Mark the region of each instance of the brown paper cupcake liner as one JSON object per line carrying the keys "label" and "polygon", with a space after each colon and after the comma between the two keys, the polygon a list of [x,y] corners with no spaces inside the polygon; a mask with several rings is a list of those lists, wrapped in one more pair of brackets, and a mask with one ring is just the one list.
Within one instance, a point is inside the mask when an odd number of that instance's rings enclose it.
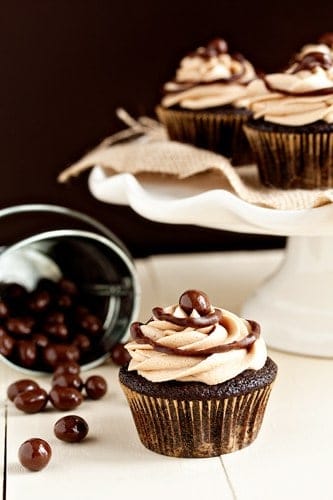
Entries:
{"label": "brown paper cupcake liner", "polygon": [[214,112],[204,111],[178,110],[157,106],[156,111],[157,115],[161,123],[165,125],[170,139],[181,142],[189,143],[197,147],[216,152],[231,159],[233,165],[238,166],[251,163],[253,161],[251,151],[246,137],[243,130],[243,125],[247,120],[249,115],[245,111],[235,109],[235,113],[230,109],[224,112],[220,110]]}
{"label": "brown paper cupcake liner", "polygon": [[300,133],[260,130],[247,124],[244,129],[250,144],[258,169],[261,181],[265,186],[292,189],[298,188],[302,189],[329,188],[333,187],[333,134],[329,132],[304,132]]}
{"label": "brown paper cupcake liner", "polygon": [[160,454],[176,457],[205,458],[217,456],[236,451],[249,445],[256,437],[261,426],[266,406],[271,390],[272,384],[246,394],[222,399],[198,400],[181,400],[153,397],[136,392],[121,383],[122,388],[127,398],[141,442],[148,449]]}

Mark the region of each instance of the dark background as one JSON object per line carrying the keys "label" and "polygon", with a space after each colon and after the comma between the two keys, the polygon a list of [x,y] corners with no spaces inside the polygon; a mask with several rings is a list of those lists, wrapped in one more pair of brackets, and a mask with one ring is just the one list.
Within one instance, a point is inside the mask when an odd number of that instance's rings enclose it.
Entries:
{"label": "dark background", "polygon": [[184,54],[215,36],[222,36],[228,40],[231,50],[243,52],[258,68],[268,71],[280,68],[302,44],[316,40],[322,32],[333,30],[333,2],[314,2],[308,7],[302,2],[281,1],[277,2],[206,1],[200,2],[177,0],[160,1],[98,0],[8,0],[0,2],[0,74],[1,158],[0,203],[2,207],[18,203],[43,202],[60,204],[84,211],[105,223],[125,242],[133,255],[140,256],[158,252],[216,250],[282,246],[285,239],[232,233],[201,228],[153,223],[142,218],[126,207],[103,204],[92,198],[86,184],[86,174],[63,186],[56,182],[57,174],[104,138],[123,127],[115,116],[115,108],[122,106],[135,117],[144,114],[152,115],[162,83],[173,75],[179,60]]}

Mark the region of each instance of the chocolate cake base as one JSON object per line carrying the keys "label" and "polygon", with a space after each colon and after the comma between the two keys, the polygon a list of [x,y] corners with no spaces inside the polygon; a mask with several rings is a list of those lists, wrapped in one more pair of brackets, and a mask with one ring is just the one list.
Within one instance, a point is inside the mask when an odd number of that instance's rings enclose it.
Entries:
{"label": "chocolate cake base", "polygon": [[166,398],[181,400],[189,399],[192,400],[198,399],[199,400],[222,399],[228,397],[243,395],[266,386],[274,381],[277,373],[277,365],[268,357],[265,366],[259,370],[247,370],[232,379],[220,384],[213,385],[209,385],[199,382],[182,382],[174,381],[154,383],[141,376],[135,371],[128,371],[126,367],[121,368],[119,374],[120,382],[133,390],[147,396]]}
{"label": "chocolate cake base", "polygon": [[271,132],[293,133],[297,134],[318,132],[322,133],[329,132],[333,132],[333,125],[328,123],[321,120],[308,124],[300,126],[294,126],[282,125],[266,121],[263,119],[249,119],[247,123],[249,127],[256,129]]}
{"label": "chocolate cake base", "polygon": [[155,452],[169,456],[182,457],[201,458],[217,456],[235,451],[249,445],[256,437],[261,425],[273,382],[277,373],[277,365],[268,357],[265,366],[260,370],[247,370],[230,381],[211,386],[202,383],[190,382],[171,382],[153,383],[146,380],[135,372],[129,372],[126,367],[121,367],[119,376],[121,385],[129,404],[140,439],[144,446]]}

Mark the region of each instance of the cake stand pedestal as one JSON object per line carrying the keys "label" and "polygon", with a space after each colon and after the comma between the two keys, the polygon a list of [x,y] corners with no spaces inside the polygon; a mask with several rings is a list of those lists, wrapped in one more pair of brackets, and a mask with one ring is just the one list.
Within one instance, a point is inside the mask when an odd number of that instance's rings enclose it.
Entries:
{"label": "cake stand pedestal", "polygon": [[209,189],[208,185],[203,186],[194,179],[187,182],[182,182],[172,179],[159,179],[155,176],[148,176],[138,179],[130,174],[121,174],[107,177],[99,167],[95,167],[90,174],[89,187],[93,195],[101,201],[128,205],[140,215],[154,221],[178,224],[190,224],[217,229],[239,232],[288,236],[284,260],[280,266],[268,280],[244,303],[241,313],[243,317],[256,320],[261,324],[264,337],[270,347],[299,354],[333,358],[333,203],[318,208],[302,210],[277,210],[258,207],[245,202],[229,192],[221,189]]}
{"label": "cake stand pedestal", "polygon": [[333,357],[333,236],[319,237],[290,236],[287,241],[285,256],[281,265],[271,277],[247,300],[242,309],[242,316],[248,318],[256,318],[261,325],[267,343],[271,348],[302,354],[326,357]]}

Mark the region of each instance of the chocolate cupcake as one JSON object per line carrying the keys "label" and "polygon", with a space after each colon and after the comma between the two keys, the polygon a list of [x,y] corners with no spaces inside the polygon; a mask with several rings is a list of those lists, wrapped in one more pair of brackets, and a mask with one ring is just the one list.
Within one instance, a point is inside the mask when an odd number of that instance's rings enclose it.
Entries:
{"label": "chocolate cupcake", "polygon": [[238,100],[246,95],[246,84],[256,77],[255,68],[240,54],[229,55],[227,43],[223,40],[218,38],[208,43],[206,47],[201,47],[181,60],[179,68],[173,81],[167,82],[164,86],[164,96],[156,111],[159,119],[166,126],[170,139],[192,144],[198,147],[217,152],[231,159],[234,165],[239,165],[251,162],[251,156],[250,149],[243,131],[242,126],[250,116],[250,112],[246,108],[238,106]]}
{"label": "chocolate cupcake", "polygon": [[245,124],[244,129],[252,149],[254,158],[257,163],[261,180],[264,185],[287,189],[296,188],[308,189],[333,187],[333,57],[332,48],[324,42],[316,45],[305,45],[283,73],[270,74],[249,84],[247,97],[240,102],[253,113],[253,118]]}
{"label": "chocolate cupcake", "polygon": [[152,317],[146,324],[134,323],[131,327],[132,340],[125,346],[132,357],[129,365],[120,369],[120,382],[129,404],[140,439],[144,446],[151,450],[168,456],[201,458],[217,456],[238,450],[250,444],[256,437],[260,428],[271,389],[277,373],[277,366],[267,355],[265,344],[260,334],[260,327],[256,322],[245,320],[224,309],[212,307],[206,294],[195,290],[188,290],[182,294],[178,304],[164,308],[154,307]]}

